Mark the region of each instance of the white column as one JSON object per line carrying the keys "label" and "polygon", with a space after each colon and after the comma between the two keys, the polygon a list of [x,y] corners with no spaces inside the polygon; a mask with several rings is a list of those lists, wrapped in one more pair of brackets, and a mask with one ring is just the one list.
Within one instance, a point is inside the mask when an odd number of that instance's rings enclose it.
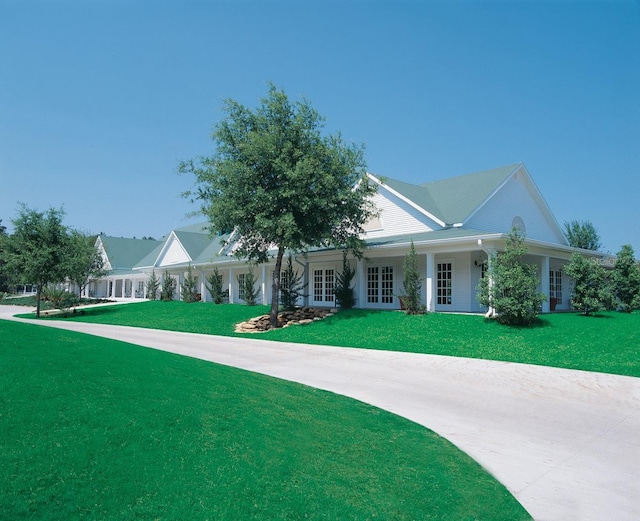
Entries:
{"label": "white column", "polygon": [[427,311],[431,312],[435,310],[435,257],[434,253],[426,253],[426,267],[425,290],[425,303]]}
{"label": "white column", "polygon": [[234,293],[233,289],[235,284],[234,279],[234,272],[233,268],[229,268],[229,280],[228,285],[229,299],[229,303],[234,303]]}
{"label": "white column", "polygon": [[548,297],[546,301],[542,303],[542,313],[550,313],[550,279],[549,275],[550,267],[550,260],[548,256],[542,257],[541,280],[541,292]]}
{"label": "white column", "polygon": [[261,270],[261,283],[262,297],[262,301],[264,305],[268,305],[269,301],[267,295],[267,268],[265,264],[263,264]]}
{"label": "white column", "polygon": [[205,279],[206,279],[204,271],[200,270],[199,272],[200,286],[201,301],[206,302],[208,302],[208,292],[206,287],[206,283]]}
{"label": "white column", "polygon": [[367,295],[366,278],[366,268],[365,264],[364,259],[358,259],[356,268],[357,272],[356,278],[358,287],[357,298],[357,303],[356,307],[361,308],[365,308],[367,303],[366,299]]}
{"label": "white column", "polygon": [[485,276],[488,277],[488,284],[490,299],[490,304],[487,312],[485,315],[486,318],[494,318],[496,315],[495,308],[491,304],[491,296],[493,292],[493,288],[494,284],[493,279],[493,273],[494,263],[496,256],[496,252],[493,248],[487,251],[488,255],[487,262],[487,268]]}

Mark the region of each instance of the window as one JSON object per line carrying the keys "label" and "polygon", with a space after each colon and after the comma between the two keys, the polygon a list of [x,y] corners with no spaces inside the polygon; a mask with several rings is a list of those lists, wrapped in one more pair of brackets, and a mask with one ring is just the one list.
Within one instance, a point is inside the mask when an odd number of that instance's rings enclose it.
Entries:
{"label": "window", "polygon": [[244,300],[245,298],[245,275],[244,273],[237,275],[238,285],[238,296],[240,300]]}
{"label": "window", "polygon": [[442,262],[437,264],[437,304],[446,305],[452,304],[452,276],[453,278],[452,262]]}
{"label": "window", "polygon": [[524,220],[519,216],[515,216],[512,221],[512,228],[519,230],[522,235],[526,235],[526,226]]}
{"label": "window", "polygon": [[559,270],[549,270],[550,298],[556,299],[556,304],[562,304],[562,272]]}
{"label": "window", "polygon": [[371,266],[367,268],[367,303],[374,303],[392,304],[394,287],[393,280],[393,266]]}
{"label": "window", "polygon": [[334,292],[335,286],[335,275],[333,269],[317,269],[313,271],[313,300],[316,302],[334,302],[335,298]]}

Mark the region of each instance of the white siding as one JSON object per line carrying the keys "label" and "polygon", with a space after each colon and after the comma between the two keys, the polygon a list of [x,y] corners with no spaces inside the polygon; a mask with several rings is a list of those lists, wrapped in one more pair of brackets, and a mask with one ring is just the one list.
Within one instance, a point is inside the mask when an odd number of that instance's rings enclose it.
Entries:
{"label": "white siding", "polygon": [[414,233],[419,233],[442,228],[422,213],[381,186],[378,192],[374,197],[374,202],[380,213],[379,218],[382,228],[378,229],[373,229],[365,233],[365,238],[370,238],[385,237],[393,235],[402,235]]}
{"label": "white siding", "polygon": [[518,173],[509,180],[466,224],[467,228],[491,232],[499,232],[508,233],[511,229],[514,217],[520,216],[525,224],[527,238],[554,243],[561,243],[546,215],[540,207],[524,179],[523,175]]}

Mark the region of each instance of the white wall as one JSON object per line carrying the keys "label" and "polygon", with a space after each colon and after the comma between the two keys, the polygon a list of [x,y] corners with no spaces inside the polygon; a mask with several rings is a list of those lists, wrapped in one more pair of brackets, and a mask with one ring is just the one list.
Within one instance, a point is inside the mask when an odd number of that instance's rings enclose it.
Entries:
{"label": "white wall", "polygon": [[514,217],[519,216],[524,220],[527,238],[554,243],[561,243],[551,224],[537,203],[522,174],[518,173],[509,180],[506,185],[493,196],[478,213],[477,213],[466,223],[466,227],[477,230],[508,233],[511,229]]}
{"label": "white wall", "polygon": [[442,228],[438,224],[398,197],[392,194],[383,187],[380,187],[378,192],[374,197],[375,206],[381,211],[379,217],[382,227],[381,229],[370,230],[366,232],[365,238],[369,238],[386,237],[392,235],[402,235],[414,233],[420,233]]}

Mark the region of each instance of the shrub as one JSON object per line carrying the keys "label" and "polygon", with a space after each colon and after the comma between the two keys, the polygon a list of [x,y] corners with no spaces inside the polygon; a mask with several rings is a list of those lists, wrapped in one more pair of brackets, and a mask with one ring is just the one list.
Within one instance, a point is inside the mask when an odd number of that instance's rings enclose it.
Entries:
{"label": "shrub", "polygon": [[530,325],[535,321],[541,310],[541,304],[547,297],[538,291],[537,267],[524,263],[523,258],[527,251],[524,245],[524,237],[518,229],[514,227],[507,237],[505,249],[503,253],[490,255],[488,269],[485,277],[479,282],[477,298],[481,305],[489,307],[490,313],[493,311],[497,320],[501,323],[512,325]]}
{"label": "shrub", "polygon": [[[258,291],[255,286],[256,278],[252,268],[245,274],[244,279],[244,300],[246,305],[251,306],[256,305],[258,295]],[[239,281],[240,284],[240,278]]]}
{"label": "shrub", "polygon": [[622,249],[618,252],[613,274],[613,286],[621,311],[630,312],[640,307],[640,267],[634,257],[634,251],[631,245],[622,245]]}
{"label": "shrub", "polygon": [[351,266],[347,258],[347,253],[345,249],[343,252],[343,265],[342,272],[337,273],[335,287],[334,291],[337,305],[342,309],[350,309],[354,307],[356,302],[353,288],[351,287],[351,283],[355,275],[355,271]]}
{"label": "shrub", "polygon": [[403,284],[404,294],[400,297],[407,314],[416,314],[424,312],[424,306],[421,305],[420,293],[421,289],[421,280],[417,265],[417,256],[412,239],[409,252],[405,256],[403,263],[403,269],[404,273]]}
{"label": "shrub", "polygon": [[290,310],[295,308],[300,298],[304,296],[303,290],[307,286],[303,282],[303,277],[299,275],[298,271],[293,269],[292,256],[289,254],[287,261],[287,266],[283,273],[280,288],[280,303],[285,309]]}
{"label": "shrub", "polygon": [[183,282],[180,284],[181,294],[182,299],[184,302],[191,303],[195,302],[199,300],[197,288],[198,284],[198,277],[194,275],[192,267],[189,265],[187,269],[187,272]]}
{"label": "shrub", "polygon": [[176,282],[174,278],[170,275],[168,271],[165,271],[163,275],[162,281],[161,300],[166,301],[170,301],[174,299],[175,292],[176,286]]}
{"label": "shrub", "polygon": [[152,270],[152,273],[145,283],[146,291],[146,298],[150,300],[156,300],[158,297],[158,293],[160,286],[160,281],[157,277],[154,270]]}
{"label": "shrub", "polygon": [[206,279],[206,286],[208,290],[211,295],[212,299],[215,304],[220,304],[224,302],[225,293],[223,290],[223,278],[218,269],[216,265],[213,272]]}
{"label": "shrub", "polygon": [[63,289],[57,288],[52,285],[47,285],[42,290],[41,299],[50,302],[53,307],[57,309],[67,309],[74,305],[78,300],[78,296]]}
{"label": "shrub", "polygon": [[571,296],[571,304],[577,310],[588,316],[593,312],[597,311],[605,307],[605,302],[610,294],[610,286],[607,282],[607,278],[603,267],[598,263],[588,259],[576,252],[572,254],[569,262],[565,267],[565,271],[573,280],[573,288]]}

